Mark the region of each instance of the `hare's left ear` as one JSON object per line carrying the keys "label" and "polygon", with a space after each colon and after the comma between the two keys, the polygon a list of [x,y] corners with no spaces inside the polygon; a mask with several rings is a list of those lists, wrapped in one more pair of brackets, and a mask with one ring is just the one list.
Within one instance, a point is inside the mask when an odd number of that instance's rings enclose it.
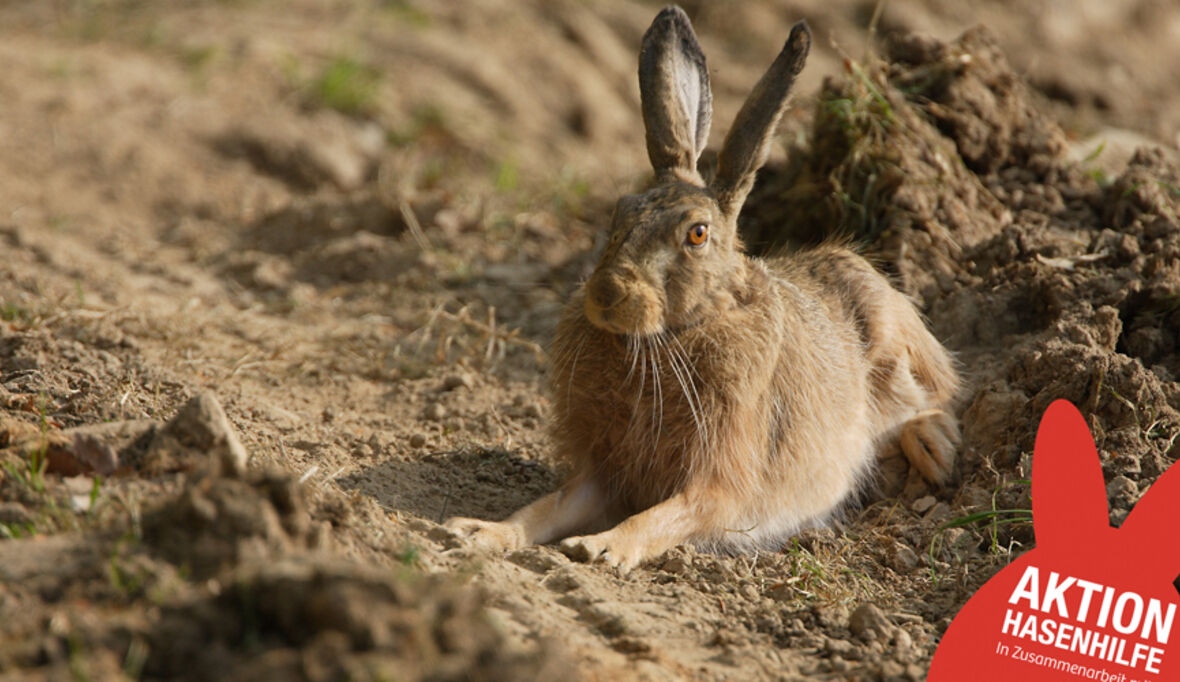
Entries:
{"label": "hare's left ear", "polygon": [[659,13],[644,36],[639,57],[639,75],[642,108],[649,157],[658,177],[671,173],[693,181],[698,178],[696,163],[707,141],[712,116],[712,99],[705,59],[687,15],[678,6],[668,6]]}
{"label": "hare's left ear", "polygon": [[1108,506],[1102,469],[1094,441],[1084,418],[1075,406],[1068,401],[1059,399],[1053,402],[1045,412],[1038,429],[1034,449],[1032,484],[1033,523],[1037,548],[1070,549],[1098,546],[1111,532]]}
{"label": "hare's left ear", "polygon": [[793,28],[781,52],[746,100],[725,140],[719,155],[717,174],[712,186],[719,204],[727,215],[736,216],[753,185],[756,173],[766,160],[771,140],[780,119],[785,110],[788,96],[796,76],[803,68],[811,43],[811,34],[805,22],[800,21]]}

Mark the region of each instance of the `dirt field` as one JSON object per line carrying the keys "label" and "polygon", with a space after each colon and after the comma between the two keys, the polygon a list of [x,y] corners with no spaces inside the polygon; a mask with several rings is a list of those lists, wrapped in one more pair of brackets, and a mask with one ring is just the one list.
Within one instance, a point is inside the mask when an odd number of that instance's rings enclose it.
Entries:
{"label": "dirt field", "polygon": [[808,19],[817,41],[774,154],[742,218],[747,241],[761,250],[850,235],[916,300],[969,379],[958,406],[965,433],[954,483],[936,490],[901,468],[898,485],[860,501],[836,527],[803,533],[778,553],[725,558],[678,548],[626,575],[570,560],[549,546],[481,556],[438,525],[452,514],[498,519],[556,486],[563,476],[546,457],[546,346],[567,295],[592,268],[615,197],[646,180],[635,68],[639,39],[660,3],[558,1],[155,2],[65,0],[0,6],[0,398],[0,679],[115,679],[922,679],[940,635],[973,590],[1032,543],[1027,479],[1037,418],[1053,399],[1070,398],[1087,415],[1102,457],[1115,524],[1178,454],[1180,386],[1180,5],[1152,0],[1070,2],[1034,10],[1015,0],[891,2],[874,21],[874,2],[685,2],[707,53],[715,91],[714,144],[798,18]]}

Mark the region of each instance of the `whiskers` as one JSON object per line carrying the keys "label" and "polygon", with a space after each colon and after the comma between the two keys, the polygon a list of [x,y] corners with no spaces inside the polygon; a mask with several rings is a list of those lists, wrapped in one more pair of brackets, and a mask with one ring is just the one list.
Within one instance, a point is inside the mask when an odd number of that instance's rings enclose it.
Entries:
{"label": "whiskers", "polygon": [[[699,376],[684,346],[674,334],[665,331],[654,335],[630,335],[626,337],[627,353],[624,359],[628,367],[624,385],[631,385],[637,371],[639,375],[627,431],[628,436],[636,436],[648,441],[653,451],[657,448],[662,434],[670,430],[665,424],[665,396],[663,391],[664,377],[671,375],[688,409],[701,447],[707,449],[709,445],[709,435],[697,383]],[[648,414],[649,431],[641,434],[634,433],[638,418],[646,406]],[[647,375],[651,374],[651,389],[647,388]],[[644,397],[650,393],[649,403]]]}
{"label": "whiskers", "polygon": [[656,334],[615,336],[612,342],[605,337],[571,333],[555,339],[553,374],[558,420],[571,419],[570,427],[580,430],[582,441],[572,441],[566,446],[579,451],[596,450],[595,460],[609,487],[620,490],[656,486],[643,496],[646,501],[667,495],[707,464],[716,426],[709,423],[704,380],[687,343],[675,332],[665,331]]}
{"label": "whiskers", "polygon": [[668,354],[670,367],[681,389],[682,394],[689,407],[699,441],[704,449],[709,450],[708,426],[704,418],[702,405],[696,382],[697,373],[680,341],[676,336],[661,332],[656,338],[657,344],[664,348]]}

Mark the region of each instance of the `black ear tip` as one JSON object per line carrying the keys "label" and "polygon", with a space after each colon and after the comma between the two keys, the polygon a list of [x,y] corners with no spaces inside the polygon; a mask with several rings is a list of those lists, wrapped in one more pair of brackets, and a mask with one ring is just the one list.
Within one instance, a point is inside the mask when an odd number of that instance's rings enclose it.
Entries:
{"label": "black ear tip", "polygon": [[806,20],[800,20],[793,26],[787,41],[787,43],[793,52],[801,52],[806,53],[809,48],[811,41],[811,32]]}
{"label": "black ear tip", "polygon": [[653,21],[653,25],[665,22],[669,22],[675,25],[691,25],[689,18],[684,10],[677,5],[672,4],[666,6],[658,13]]}
{"label": "black ear tip", "polygon": [[682,36],[695,40],[690,19],[683,9],[676,5],[666,5],[654,18],[642,41],[646,44],[669,39],[675,36]]}

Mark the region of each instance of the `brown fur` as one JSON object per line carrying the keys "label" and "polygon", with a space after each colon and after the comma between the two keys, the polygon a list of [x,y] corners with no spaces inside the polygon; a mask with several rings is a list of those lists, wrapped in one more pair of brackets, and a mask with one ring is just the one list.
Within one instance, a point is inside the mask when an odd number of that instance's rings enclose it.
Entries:
{"label": "brown fur", "polygon": [[[959,386],[950,356],[927,330],[915,307],[861,256],[834,244],[766,261],[745,256],[735,222],[786,103],[787,90],[803,63],[811,39],[804,25],[796,26],[777,60],[750,96],[720,154],[717,178],[707,187],[695,168],[711,115],[705,62],[683,11],[668,7],[657,17],[645,38],[639,66],[649,153],[659,181],[649,192],[620,199],[613,217],[610,240],[592,277],[573,297],[559,325],[553,348],[551,432],[557,454],[576,472],[566,486],[499,523],[453,518],[447,525],[484,548],[503,549],[561,538],[580,529],[620,521],[606,531],[563,541],[567,552],[628,568],[681,542],[730,551],[778,544],[803,527],[823,522],[859,487],[879,455],[900,448],[925,477],[940,483],[949,476],[959,430],[946,408]],[[708,238],[695,246],[687,237],[700,224]]]}

